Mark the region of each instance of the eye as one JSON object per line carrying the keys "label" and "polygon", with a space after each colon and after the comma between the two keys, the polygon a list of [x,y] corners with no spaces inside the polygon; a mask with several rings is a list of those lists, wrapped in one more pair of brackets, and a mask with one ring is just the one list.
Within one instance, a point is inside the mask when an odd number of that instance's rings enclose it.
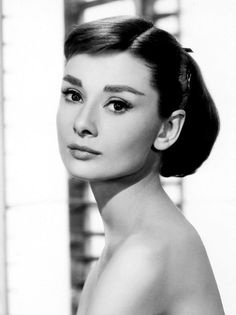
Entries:
{"label": "eye", "polygon": [[122,100],[112,100],[107,104],[104,106],[107,107],[109,111],[113,112],[117,114],[121,114],[127,111],[133,107],[132,104],[126,101]]}
{"label": "eye", "polygon": [[81,93],[74,89],[68,88],[62,90],[62,94],[63,94],[66,101],[74,103],[81,103],[83,100]]}

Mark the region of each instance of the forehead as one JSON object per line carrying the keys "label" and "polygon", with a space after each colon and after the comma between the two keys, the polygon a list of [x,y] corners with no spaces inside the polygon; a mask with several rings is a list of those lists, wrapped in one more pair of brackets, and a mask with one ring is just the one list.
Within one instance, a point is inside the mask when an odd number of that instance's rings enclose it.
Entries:
{"label": "forehead", "polygon": [[85,54],[79,54],[70,58],[65,67],[65,75],[69,74],[79,78],[85,83],[94,82],[98,82],[101,84],[126,84],[131,86],[135,88],[141,88],[147,91],[152,90],[151,83],[151,72],[150,70],[141,59],[139,59],[126,52],[112,54],[106,55],[101,55],[97,56]]}

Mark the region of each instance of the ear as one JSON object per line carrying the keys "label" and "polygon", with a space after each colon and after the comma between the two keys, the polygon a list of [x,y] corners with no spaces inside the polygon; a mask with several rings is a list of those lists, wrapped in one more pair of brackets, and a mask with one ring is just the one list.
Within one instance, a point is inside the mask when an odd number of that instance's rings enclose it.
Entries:
{"label": "ear", "polygon": [[180,109],[175,111],[174,111],[168,119],[163,122],[161,127],[155,140],[153,145],[155,149],[160,150],[164,150],[168,148],[176,142],[179,136],[183,126],[185,119],[186,114],[184,110]]}

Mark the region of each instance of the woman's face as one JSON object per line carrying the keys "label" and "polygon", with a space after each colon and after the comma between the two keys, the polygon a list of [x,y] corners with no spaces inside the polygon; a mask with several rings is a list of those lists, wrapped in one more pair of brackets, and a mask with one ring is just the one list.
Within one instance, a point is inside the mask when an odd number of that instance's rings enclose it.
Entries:
{"label": "woman's face", "polygon": [[85,54],[76,55],[69,60],[66,65],[62,85],[62,92],[57,117],[57,124],[60,153],[67,169],[72,175],[82,179],[93,181],[111,179],[126,176],[139,171],[146,163],[150,163],[151,148],[160,127],[161,121],[158,115],[158,93],[151,86],[151,73],[142,61],[125,52],[116,54],[97,56],[92,56]]}

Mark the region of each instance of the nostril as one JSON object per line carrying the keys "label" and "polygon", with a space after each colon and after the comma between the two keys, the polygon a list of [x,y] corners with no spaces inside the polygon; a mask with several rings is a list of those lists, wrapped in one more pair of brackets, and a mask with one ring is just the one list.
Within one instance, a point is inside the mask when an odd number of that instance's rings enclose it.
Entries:
{"label": "nostril", "polygon": [[79,134],[84,135],[91,135],[92,133],[88,130],[85,129],[80,132],[79,133]]}
{"label": "nostril", "polygon": [[81,136],[92,135],[92,132],[85,128],[81,129],[77,129],[74,125],[73,128],[73,130],[75,133],[80,135]]}
{"label": "nostril", "polygon": [[79,112],[77,118],[76,116],[73,125],[73,132],[81,137],[87,137],[85,136],[93,137],[97,136],[97,131],[98,133],[97,126],[96,117],[93,117],[91,112]]}

